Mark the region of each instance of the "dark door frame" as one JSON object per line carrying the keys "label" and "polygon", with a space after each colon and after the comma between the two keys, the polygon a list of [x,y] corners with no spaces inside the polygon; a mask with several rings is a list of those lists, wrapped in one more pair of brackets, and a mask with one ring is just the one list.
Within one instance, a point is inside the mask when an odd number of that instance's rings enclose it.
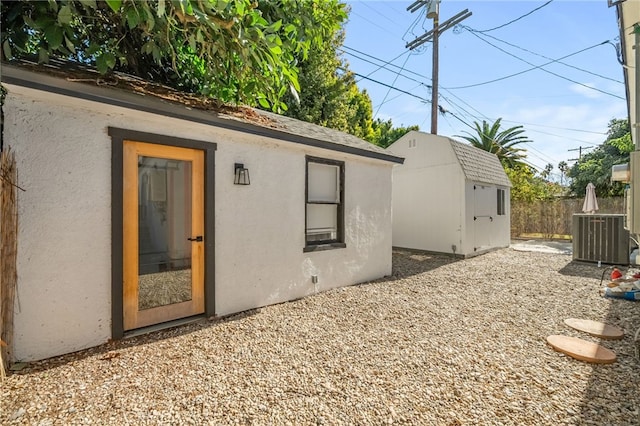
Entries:
{"label": "dark door frame", "polygon": [[196,149],[204,151],[205,172],[204,181],[205,257],[204,285],[205,297],[205,316],[209,317],[215,315],[215,219],[214,215],[215,209],[214,197],[215,179],[215,153],[217,145],[213,143],[112,127],[108,127],[108,132],[112,140],[111,184],[112,188],[111,193],[112,242],[111,246],[112,268],[112,291],[111,304],[112,320],[111,329],[112,339],[121,339],[124,335],[123,312],[123,172],[123,149],[125,140]]}

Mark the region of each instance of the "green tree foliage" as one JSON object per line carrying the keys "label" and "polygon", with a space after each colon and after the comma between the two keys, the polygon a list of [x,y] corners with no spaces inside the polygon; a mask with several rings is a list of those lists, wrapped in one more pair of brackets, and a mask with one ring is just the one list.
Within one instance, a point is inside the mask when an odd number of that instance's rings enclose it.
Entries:
{"label": "green tree foliage", "polygon": [[323,46],[310,51],[307,59],[301,59],[299,67],[300,89],[297,100],[293,92],[284,99],[290,107],[285,114],[294,118],[346,132],[372,142],[372,110],[371,101],[366,91],[359,90],[351,73],[345,71],[348,67],[337,51],[344,38],[344,31],[337,31]]}
{"label": "green tree foliage", "polygon": [[544,176],[544,171],[538,175],[530,166],[523,164],[517,164],[512,167],[506,166],[505,171],[512,184],[511,195],[512,200],[529,202],[552,199],[562,193],[562,186],[556,183],[548,181]]}
{"label": "green tree foliage", "polygon": [[347,62],[339,52],[344,40],[344,31],[340,29],[331,34],[324,34],[328,37],[322,45],[309,51],[307,58],[299,58],[299,73],[300,91],[296,94],[292,93],[284,99],[289,107],[285,114],[294,118],[343,131],[359,137],[382,147],[386,147],[410,130],[418,130],[417,126],[393,128],[392,121],[373,120],[372,102],[366,90],[359,90]]}
{"label": "green tree foliage", "polygon": [[344,31],[340,29],[330,34],[324,34],[327,38],[323,43],[310,51],[306,58],[300,58],[299,65],[299,74],[300,90],[296,97],[296,93],[292,92],[284,101],[290,106],[286,115],[299,119],[346,132],[367,140],[371,142],[373,138],[371,101],[366,91],[359,91],[352,74],[348,70],[348,64],[337,50],[342,46],[344,39]]}
{"label": "green tree foliage", "polygon": [[93,64],[103,73],[113,70],[128,72],[153,81],[211,96],[221,101],[257,105],[277,111],[287,109],[283,99],[287,92],[300,90],[297,67],[299,58],[306,59],[309,51],[319,46],[333,34],[347,17],[344,5],[337,0],[290,0],[268,1],[240,0],[51,0],[1,2],[3,58],[9,58],[37,54],[41,62],[47,62],[50,57],[60,57]]}
{"label": "green tree foliage", "polygon": [[478,122],[474,122],[476,134],[472,134],[468,132],[464,132],[468,136],[455,136],[465,139],[474,146],[478,148],[497,155],[503,166],[513,168],[519,165],[524,165],[523,161],[526,156],[523,149],[516,146],[522,143],[532,142],[527,137],[523,135],[524,131],[523,126],[515,126],[504,130],[500,130],[501,122],[501,117],[491,125],[483,119],[482,126]]}
{"label": "green tree foliage", "polygon": [[418,131],[420,126],[416,125],[405,127],[393,127],[392,121],[391,119],[384,121],[380,119],[376,119],[373,123],[374,137],[374,143],[379,146],[386,148],[410,131],[414,130]]}
{"label": "green tree foliage", "polygon": [[611,170],[613,165],[629,162],[630,152],[634,151],[628,120],[624,119],[612,119],[608,125],[607,139],[592,151],[582,156],[568,171],[568,175],[572,180],[570,186],[571,193],[579,197],[585,194],[587,183],[592,182],[595,186],[597,196],[622,196],[624,189],[624,184],[620,182],[611,182]]}
{"label": "green tree foliage", "polygon": [[471,134],[467,132],[467,136],[459,136],[475,147],[494,154],[497,156],[512,184],[511,193],[512,200],[529,202],[550,199],[560,194],[563,190],[559,184],[547,181],[554,166],[548,163],[543,171],[537,174],[535,170],[524,162],[526,158],[526,150],[516,145],[531,142],[524,134],[523,126],[515,126],[504,130],[500,129],[502,119],[498,118],[492,125],[484,120],[481,124],[474,121],[476,134]]}

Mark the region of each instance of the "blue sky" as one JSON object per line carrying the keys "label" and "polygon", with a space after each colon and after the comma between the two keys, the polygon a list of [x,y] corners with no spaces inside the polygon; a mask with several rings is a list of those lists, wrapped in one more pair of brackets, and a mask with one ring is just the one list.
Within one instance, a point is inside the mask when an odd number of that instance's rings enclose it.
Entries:
{"label": "blue sky", "polygon": [[[469,126],[475,121],[502,119],[504,128],[523,124],[527,135],[533,142],[526,145],[528,162],[540,169],[550,162],[557,177],[559,162],[577,158],[581,146],[584,153],[606,140],[607,123],[613,118],[628,118],[622,68],[617,59],[615,44],[620,41],[615,8],[608,8],[606,0],[564,0],[524,1],[442,0],[440,7],[440,23],[466,9],[474,14],[461,24],[481,33],[458,27],[443,32],[439,39],[439,104],[450,112],[438,118],[438,135],[452,136],[474,131]],[[351,71],[379,82],[357,77],[358,86],[371,96],[375,117],[393,120],[394,125],[419,125],[422,131],[430,132],[431,105],[420,98],[431,101],[431,92],[425,85],[431,85],[432,70],[432,43],[408,53],[406,44],[432,28],[433,23],[420,11],[411,13],[405,9],[414,1],[394,0],[350,0],[351,13],[345,29],[344,58],[348,61]],[[538,69],[530,69],[569,55],[571,56]],[[491,31],[540,7],[536,11],[508,25]],[[414,96],[391,89],[379,83],[395,87]]]}

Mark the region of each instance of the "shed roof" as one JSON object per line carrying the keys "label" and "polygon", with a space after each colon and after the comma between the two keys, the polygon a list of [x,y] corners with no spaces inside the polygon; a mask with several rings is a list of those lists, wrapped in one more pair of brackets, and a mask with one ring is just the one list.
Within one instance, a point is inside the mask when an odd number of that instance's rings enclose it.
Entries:
{"label": "shed roof", "polygon": [[449,138],[451,146],[460,164],[465,175],[466,179],[473,181],[511,187],[511,183],[504,169],[496,155],[464,143],[459,142]]}
{"label": "shed roof", "polygon": [[[114,81],[105,82],[103,77],[94,70],[80,65],[69,66],[69,62],[52,62],[46,66],[23,60],[18,62],[2,63],[2,82],[88,100],[162,115],[301,144],[397,163],[401,163],[405,160],[384,149],[352,135],[333,129],[249,107],[224,107],[214,106],[210,99],[204,99],[145,81],[136,77],[120,73],[114,73],[111,77]],[[78,73],[87,78],[78,78]]]}

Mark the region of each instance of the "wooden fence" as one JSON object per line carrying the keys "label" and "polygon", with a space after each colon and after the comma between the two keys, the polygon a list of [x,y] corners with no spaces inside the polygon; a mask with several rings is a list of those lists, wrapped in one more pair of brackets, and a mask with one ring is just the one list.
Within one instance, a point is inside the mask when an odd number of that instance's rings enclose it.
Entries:
{"label": "wooden fence", "polygon": [[[515,238],[535,235],[544,238],[549,238],[572,235],[572,216],[576,213],[582,213],[584,198],[579,199],[559,199],[547,201],[540,201],[531,203],[515,201],[511,201],[511,237]],[[624,212],[623,197],[615,197],[611,198],[598,198],[599,209],[595,214],[620,214]]]}

